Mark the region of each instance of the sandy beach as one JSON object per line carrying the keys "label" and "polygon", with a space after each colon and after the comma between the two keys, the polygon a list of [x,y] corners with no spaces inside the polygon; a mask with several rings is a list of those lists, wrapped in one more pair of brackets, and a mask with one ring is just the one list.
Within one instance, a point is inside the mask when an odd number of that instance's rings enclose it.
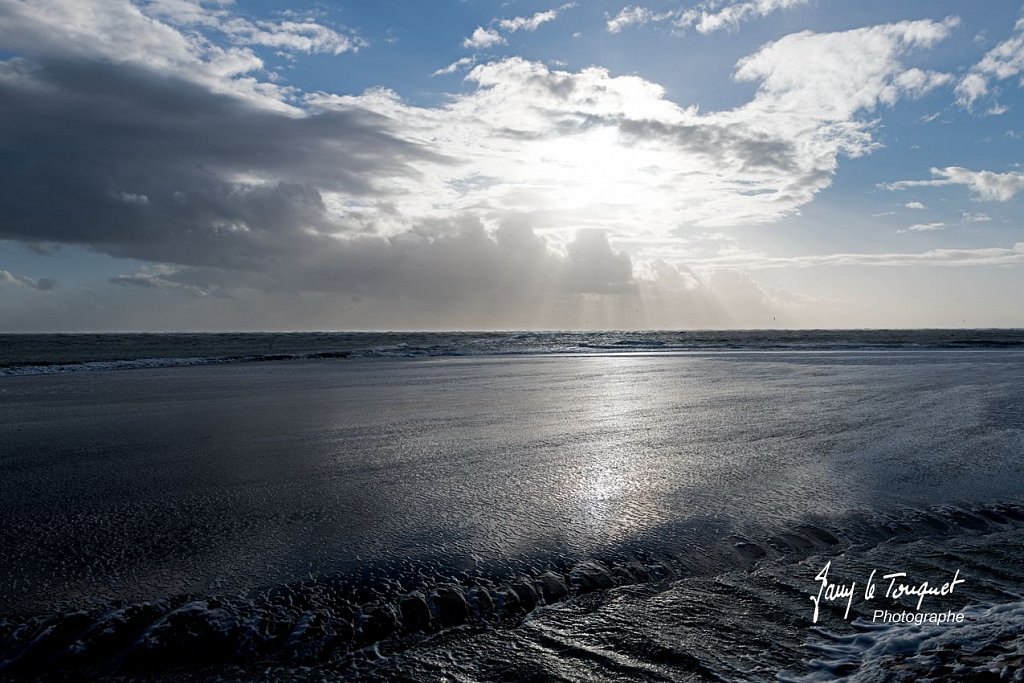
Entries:
{"label": "sandy beach", "polygon": [[978,2],[765,0],[381,0],[0,0],[0,683],[258,682],[553,683],[871,683],[1024,682],[1024,6],[1020,0]]}
{"label": "sandy beach", "polygon": [[[183,605],[227,596],[264,624],[270,662],[284,658],[268,615],[275,590],[304,594],[309,610],[335,608],[342,636],[318,656],[352,674],[351,650],[368,639],[365,604],[398,605],[403,595],[423,595],[431,613],[423,630],[434,631],[447,619],[437,586],[459,586],[454,621],[515,627],[519,619],[490,621],[480,610],[500,600],[503,586],[557,577],[542,603],[623,584],[653,588],[684,577],[743,576],[756,562],[792,563],[859,543],[874,547],[894,536],[943,548],[959,537],[956,523],[930,525],[915,517],[943,506],[974,516],[985,533],[1017,529],[1012,516],[979,517],[969,510],[1019,503],[1024,365],[1019,351],[894,351],[599,355],[319,361],[140,370],[6,378],[0,396],[3,434],[1,599],[8,626],[27,615],[110,614],[111,605],[155,605],[148,623],[135,624],[132,639]],[[436,646],[403,639],[401,613],[377,634],[401,652]],[[238,659],[221,642],[240,639],[244,615],[224,621],[213,661]],[[807,620],[807,595],[777,615],[761,613],[766,628],[776,620]],[[817,567],[789,571],[792,584],[815,593]],[[903,520],[901,533],[878,536],[877,516]],[[154,651],[206,646],[178,640],[146,645]],[[967,584],[960,607],[980,601],[979,586]],[[102,651],[102,667],[124,653]],[[713,616],[701,628],[715,634]]]}

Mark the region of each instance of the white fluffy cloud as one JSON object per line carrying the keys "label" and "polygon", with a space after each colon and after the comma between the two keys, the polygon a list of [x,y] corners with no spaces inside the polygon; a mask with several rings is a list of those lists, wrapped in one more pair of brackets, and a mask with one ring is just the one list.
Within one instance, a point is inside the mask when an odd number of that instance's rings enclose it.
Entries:
{"label": "white fluffy cloud", "polygon": [[236,20],[224,24],[221,28],[239,44],[267,46],[294,52],[339,54],[357,51],[366,44],[364,40],[354,36],[346,35],[312,21],[289,21],[277,22]]}
{"label": "white fluffy cloud", "polygon": [[905,180],[884,184],[883,187],[890,190],[900,190],[917,187],[934,187],[960,185],[967,187],[976,199],[981,200],[1006,202],[1010,200],[1018,193],[1024,190],[1024,172],[1009,172],[1001,173],[989,171],[975,171],[960,167],[933,168],[929,172],[935,177],[924,180]]}
{"label": "white fluffy cloud", "polygon": [[463,57],[453,62],[446,66],[436,70],[430,75],[435,76],[448,75],[453,74],[462,69],[472,66],[476,64],[476,59],[473,57]]}
{"label": "white fluffy cloud", "polygon": [[[229,2],[209,5],[192,0],[156,0],[141,5],[125,0],[1,0],[0,5],[0,45],[26,55],[77,60],[102,60],[122,65],[142,68],[194,82],[215,91],[238,95],[261,107],[296,112],[289,102],[291,92],[266,78],[263,61],[249,46],[268,46],[284,51],[339,53],[358,50],[366,41],[353,34],[344,34],[310,20],[277,22],[253,22],[231,13]],[[226,45],[213,41],[213,37],[225,38]]]}
{"label": "white fluffy cloud", "polygon": [[367,44],[365,40],[352,32],[343,32],[319,23],[313,17],[291,18],[283,21],[259,20],[253,21],[240,16],[231,11],[232,0],[214,0],[210,3],[199,0],[146,0],[137,3],[142,13],[174,26],[216,31],[228,37],[231,42],[241,45],[257,45],[271,47],[288,52],[341,54],[345,52],[355,52]]}
{"label": "white fluffy cloud", "polygon": [[[956,88],[957,100],[963,107],[971,108],[979,98],[989,94],[992,80],[1000,81],[1021,76],[1024,72],[1024,17],[1016,22],[1012,36],[996,45],[961,79]],[[998,106],[994,113],[1003,113],[1005,109]]]}
{"label": "white fluffy cloud", "polygon": [[[189,136],[209,136],[211,142],[195,142],[217,183],[205,178],[203,193],[221,192],[238,210],[195,208],[211,222],[199,232],[232,242],[258,239],[248,205],[278,195],[282,209],[297,212],[281,220],[337,240],[365,234],[395,236],[429,223],[469,216],[491,230],[510,222],[526,222],[560,249],[578,230],[602,230],[613,239],[653,245],[684,226],[707,227],[770,222],[795,212],[829,183],[842,155],[859,156],[874,149],[869,115],[878,107],[918,94],[930,78],[902,63],[904,56],[948,36],[956,20],[904,22],[838,33],[801,32],[770,43],[737,64],[736,79],[758,83],[756,97],[735,109],[704,113],[669,100],[660,86],[637,76],[615,76],[596,66],[573,73],[514,58],[474,66],[466,78],[476,88],[437,108],[414,107],[384,89],[353,96],[282,92],[229,69],[216,73],[209,67],[211,46],[143,14],[131,4],[104,3],[50,51],[92,50],[109,60],[130,61],[160,73],[193,80],[196,69],[208,69],[198,84],[230,96],[247,95],[286,110],[259,120],[260,132],[247,138],[249,147],[226,147],[236,132],[258,124],[231,107],[209,118],[205,130],[182,130],[173,150],[155,152],[147,164],[159,169],[162,154],[175,159],[175,174],[194,173],[195,160],[177,159]],[[180,190],[160,187],[158,174],[143,184],[123,172],[103,196],[147,196],[150,206],[117,202],[116,211],[159,213],[190,210]],[[62,13],[30,13],[20,2],[22,35],[44,36],[79,5],[64,3]],[[1,75],[15,97],[33,90],[33,82],[44,76],[10,65]],[[113,49],[110,32],[121,28],[119,20],[96,18],[104,12],[134,23],[130,43]],[[157,45],[166,55],[154,64]],[[109,167],[136,162],[111,160]],[[93,125],[79,116],[78,126]]]}
{"label": "white fluffy cloud", "polygon": [[732,0],[724,4],[714,0],[707,0],[693,8],[680,8],[657,12],[641,6],[626,6],[615,16],[607,20],[606,27],[609,32],[616,33],[631,25],[641,25],[649,23],[670,22],[677,29],[695,28],[699,33],[710,33],[715,31],[736,29],[742,22],[767,16],[773,12],[809,4],[812,0]]}
{"label": "white fluffy cloud", "polygon": [[692,22],[700,33],[706,33],[723,29],[735,28],[743,21],[753,18],[764,17],[776,11],[808,4],[812,0],[752,0],[743,2],[735,2],[716,11],[702,10],[698,16],[686,16],[679,22],[681,26]]}
{"label": "white fluffy cloud", "polygon": [[972,108],[976,100],[988,93],[989,89],[988,84],[988,80],[984,75],[977,73],[969,73],[960,80],[955,89],[957,97],[958,103],[965,107]]}
{"label": "white fluffy cloud", "polygon": [[470,49],[481,49],[504,43],[506,42],[505,38],[494,29],[486,29],[483,27],[477,27],[471,35],[463,40],[463,47]]}
{"label": "white fluffy cloud", "polygon": [[535,31],[542,25],[555,20],[562,11],[576,7],[576,2],[570,2],[560,6],[560,7],[538,12],[528,16],[517,16],[512,18],[496,19],[491,22],[492,28],[487,28],[480,26],[475,29],[472,35],[464,39],[463,47],[469,49],[482,49],[507,43],[506,37],[499,31],[509,34],[519,31]]}
{"label": "white fluffy cloud", "polygon": [[540,27],[543,24],[552,21],[557,17],[558,11],[553,9],[535,13],[528,17],[515,17],[511,19],[503,19],[498,22],[499,27],[508,32],[515,32],[520,30],[533,31]]}
{"label": "white fluffy cloud", "polygon": [[612,33],[616,33],[620,32],[625,28],[634,25],[643,25],[653,21],[660,21],[671,18],[674,12],[662,13],[655,13],[647,8],[638,6],[626,6],[621,9],[617,15],[608,19],[606,23],[606,29]]}
{"label": "white fluffy cloud", "polygon": [[[793,114],[804,112],[824,122],[849,122],[856,112],[871,109],[880,104],[891,104],[903,96],[916,97],[943,81],[940,75],[928,75],[916,68],[904,69],[899,58],[913,48],[929,47],[946,38],[959,23],[959,18],[949,17],[942,21],[907,21],[835,33],[821,34],[805,31],[784,37],[741,61],[738,66],[736,78],[760,82],[758,97],[765,111],[783,111]],[[848,130],[856,137],[865,129],[855,126],[858,130]]]}
{"label": "white fluffy cloud", "polygon": [[[768,45],[738,64],[736,78],[760,83],[754,100],[735,109],[703,113],[668,100],[662,87],[636,76],[614,76],[599,67],[570,73],[516,58],[476,65],[465,78],[477,87],[437,109],[411,106],[384,90],[359,96],[310,98],[307,103],[318,111],[364,111],[388,120],[397,134],[412,140],[427,140],[446,163],[416,161],[417,178],[390,178],[386,198],[369,201],[337,191],[323,193],[330,223],[383,234],[399,234],[426,219],[440,220],[469,211],[491,229],[510,220],[521,220],[560,243],[582,228],[605,230],[613,239],[654,244],[682,226],[707,227],[770,222],[797,211],[830,182],[841,155],[863,155],[873,150],[872,124],[864,114],[920,92],[920,79],[902,64],[902,56],[947,36],[955,21],[903,23],[833,34],[799,33]],[[457,62],[440,72],[447,73],[471,62]]]}
{"label": "white fluffy cloud", "polygon": [[[721,325],[720,294],[734,291],[736,301],[769,301],[771,297],[743,275],[706,277],[689,266],[701,261],[718,271],[749,259],[729,244],[698,258],[679,232],[765,223],[796,213],[829,183],[842,157],[869,154],[875,147],[872,121],[878,109],[936,86],[942,78],[903,63],[950,33],[955,20],[903,22],[837,33],[801,32],[768,44],[738,63],[735,76],[758,87],[748,103],[707,113],[670,100],[662,87],[637,75],[617,76],[597,67],[568,72],[514,57],[475,65],[466,76],[468,88],[435,107],[416,106],[381,88],[354,95],[300,92],[266,82],[258,55],[245,45],[218,46],[191,26],[229,26],[231,6],[212,9],[186,2],[139,6],[126,2],[0,0],[0,40],[20,56],[0,63],[0,143],[33,151],[0,167],[5,213],[0,238],[31,243],[68,243],[153,264],[115,279],[120,294],[151,290],[198,295],[251,291],[390,298],[392,313],[449,311],[451,325],[460,325],[467,300],[481,299],[489,310],[532,311],[543,297],[616,297],[630,316],[637,293],[660,300],[666,310],[705,310],[688,324]],[[561,308],[541,319],[572,325]]]}

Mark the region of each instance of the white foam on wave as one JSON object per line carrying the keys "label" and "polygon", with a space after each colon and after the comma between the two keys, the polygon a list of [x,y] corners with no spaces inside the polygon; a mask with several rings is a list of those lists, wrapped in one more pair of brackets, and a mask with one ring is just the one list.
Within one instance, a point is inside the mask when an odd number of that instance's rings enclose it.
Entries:
{"label": "white foam on wave", "polygon": [[863,620],[852,622],[859,632],[848,635],[837,635],[821,631],[823,641],[809,644],[811,648],[823,655],[811,662],[812,672],[805,676],[795,678],[781,673],[778,680],[806,683],[841,680],[857,683],[871,683],[887,681],[936,681],[973,679],[1024,681],[1024,600],[997,604],[980,604],[964,608],[964,622],[956,624],[877,624]]}

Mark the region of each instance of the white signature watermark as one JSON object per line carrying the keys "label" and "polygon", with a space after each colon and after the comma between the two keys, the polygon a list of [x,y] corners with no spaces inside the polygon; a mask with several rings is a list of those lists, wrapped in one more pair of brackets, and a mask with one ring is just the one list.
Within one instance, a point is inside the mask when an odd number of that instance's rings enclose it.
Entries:
{"label": "white signature watermark", "polygon": [[[957,568],[951,580],[941,584],[933,584],[927,581],[916,583],[909,580],[907,572],[894,572],[880,576],[884,590],[885,599],[896,601],[904,597],[917,598],[916,607],[917,613],[907,612],[891,612],[881,609],[874,610],[872,621],[881,621],[889,623],[961,623],[964,615],[953,611],[925,613],[920,612],[926,597],[952,595],[958,585],[965,583],[965,579],[961,579]],[[858,584],[854,582],[848,584],[834,582],[828,579],[832,561],[828,561],[814,579],[819,582],[818,594],[809,596],[814,605],[812,623],[817,623],[821,604],[845,601],[844,619],[848,619]],[[873,570],[863,588],[863,600],[867,602],[875,599],[879,588],[876,579],[877,570]]]}

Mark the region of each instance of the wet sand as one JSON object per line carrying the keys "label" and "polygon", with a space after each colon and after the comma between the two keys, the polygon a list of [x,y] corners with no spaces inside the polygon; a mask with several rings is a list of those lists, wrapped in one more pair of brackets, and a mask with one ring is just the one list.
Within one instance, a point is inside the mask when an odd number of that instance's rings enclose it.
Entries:
{"label": "wet sand", "polygon": [[608,568],[640,558],[673,571],[705,575],[738,570],[744,558],[712,550],[728,539],[761,539],[801,525],[840,532],[850,516],[950,505],[970,507],[1021,502],[1024,490],[1019,470],[1024,448],[1024,354],[1017,352],[927,352],[755,353],[354,360],[157,369],[6,378],[0,385],[0,510],[6,523],[0,534],[0,609],[8,625],[28,616],[99,610],[119,599],[131,603],[224,595],[248,596],[300,583],[344,585],[348,591],[397,594],[415,585],[506,583],[552,571],[572,583],[571,569],[597,560]]}

